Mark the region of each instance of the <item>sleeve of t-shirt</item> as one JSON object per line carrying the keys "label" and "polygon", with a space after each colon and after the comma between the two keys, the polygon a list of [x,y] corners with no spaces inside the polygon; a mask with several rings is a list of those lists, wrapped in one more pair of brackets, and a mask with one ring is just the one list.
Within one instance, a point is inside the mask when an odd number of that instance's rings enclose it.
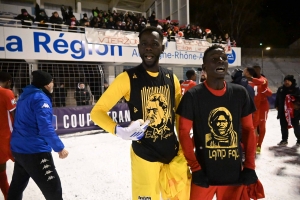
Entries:
{"label": "sleeve of t-shirt", "polygon": [[4,97],[5,99],[6,105],[6,109],[11,112],[16,108],[16,102],[15,97],[12,91],[7,89],[6,94]]}
{"label": "sleeve of t-shirt", "polygon": [[188,90],[182,97],[178,107],[176,111],[177,114],[187,119],[192,120],[193,120],[193,110],[190,108],[193,108],[193,104],[192,95]]}
{"label": "sleeve of t-shirt", "polygon": [[174,77],[175,91],[175,108],[177,108],[181,99],[181,89],[179,81],[176,75],[174,73]]}
{"label": "sleeve of t-shirt", "polygon": [[93,108],[91,112],[91,117],[92,121],[105,130],[110,133],[115,133],[115,127],[117,124],[107,113],[112,107],[116,105],[119,100],[123,97],[127,100],[129,100],[130,94],[130,80],[128,75],[127,72],[124,72],[119,75],[116,78],[103,94]]}

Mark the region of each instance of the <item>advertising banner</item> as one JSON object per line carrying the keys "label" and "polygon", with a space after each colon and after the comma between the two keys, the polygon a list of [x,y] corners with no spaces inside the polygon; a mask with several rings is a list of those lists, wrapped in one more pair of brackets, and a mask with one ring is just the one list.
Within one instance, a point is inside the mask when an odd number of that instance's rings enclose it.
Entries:
{"label": "advertising banner", "polygon": [[[104,44],[113,45],[132,46],[136,47],[139,43],[138,32],[127,31],[119,30],[103,29],[85,28],[85,35],[87,43],[92,44]],[[187,51],[200,52],[204,53],[205,50],[213,44],[206,41],[207,40],[193,39],[185,39],[182,37],[175,37],[175,40],[176,50],[181,51]],[[219,44],[224,47],[227,54],[231,54],[231,47],[226,44]],[[164,45],[167,41],[167,39],[165,36],[164,39]]]}
{"label": "advertising banner", "polygon": [[[65,107],[53,108],[53,125],[55,129],[57,134],[66,134],[78,132],[96,130],[100,130],[99,126],[93,123],[90,116],[90,113],[93,107],[94,106],[79,106],[75,107]],[[116,122],[122,126],[128,126],[131,120],[129,110],[127,103],[117,103],[107,114]]]}
{"label": "advertising banner", "polygon": [[[90,41],[87,40],[85,33],[77,33],[42,30],[28,29],[9,27],[0,27],[0,59],[21,59],[36,60],[79,61],[95,62],[116,63],[123,63],[123,65],[131,64],[138,64],[142,61],[139,55],[137,44],[126,46],[119,44],[122,43],[126,43],[125,39],[107,39],[103,36],[91,39],[91,38],[94,33],[89,34]],[[185,66],[190,65],[198,66],[203,64],[203,52],[201,52],[199,48],[197,51],[178,50],[176,46],[176,42],[166,42],[165,44],[166,50],[160,55],[160,64],[168,64],[176,66],[181,65]],[[227,54],[228,58],[229,66],[241,66],[241,48],[234,47],[231,52]],[[133,38],[137,36],[129,36]]]}
{"label": "advertising banner", "polygon": [[[57,134],[69,134],[78,132],[96,130],[102,129],[91,121],[90,113],[93,107],[94,106],[78,106],[76,107],[65,107],[53,108],[53,125],[55,129]],[[111,118],[121,126],[125,127],[129,125],[131,121],[129,109],[127,103],[118,103],[107,113]],[[274,94],[268,98],[270,106],[270,110],[274,108],[276,94]]]}

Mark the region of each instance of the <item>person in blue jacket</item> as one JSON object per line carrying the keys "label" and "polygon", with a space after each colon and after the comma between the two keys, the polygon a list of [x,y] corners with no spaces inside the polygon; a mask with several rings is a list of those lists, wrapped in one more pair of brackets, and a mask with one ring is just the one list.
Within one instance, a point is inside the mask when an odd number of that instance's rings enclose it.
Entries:
{"label": "person in blue jacket", "polygon": [[15,161],[13,175],[8,194],[8,200],[21,200],[25,189],[31,177],[40,189],[47,200],[62,200],[62,191],[60,179],[56,170],[51,152],[53,150],[59,154],[59,158],[66,158],[69,152],[65,149],[64,145],[56,133],[52,124],[53,111],[52,113],[51,93],[53,92],[53,77],[48,73],[40,70],[32,71],[33,80],[31,84],[25,87],[17,103],[15,119],[11,139],[11,148]]}

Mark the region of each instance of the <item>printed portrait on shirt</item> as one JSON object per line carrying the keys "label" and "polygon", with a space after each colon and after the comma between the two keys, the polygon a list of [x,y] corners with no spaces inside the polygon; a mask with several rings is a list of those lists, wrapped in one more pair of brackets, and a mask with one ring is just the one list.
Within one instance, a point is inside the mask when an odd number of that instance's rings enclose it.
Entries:
{"label": "printed portrait on shirt", "polygon": [[159,138],[161,139],[166,138],[169,136],[168,134],[170,122],[172,122],[172,118],[171,111],[172,111],[170,99],[170,91],[169,86],[160,86],[162,87],[157,87],[143,88],[141,95],[142,95],[142,103],[144,119],[146,120],[150,120],[150,124],[145,135],[146,138],[153,138],[155,142],[155,140]]}
{"label": "printed portrait on shirt", "polygon": [[232,117],[231,113],[224,107],[219,107],[211,111],[208,117],[208,124],[210,128],[210,133],[207,133],[205,137],[206,141],[206,148],[233,148],[238,146],[237,135],[237,133],[233,130]]}

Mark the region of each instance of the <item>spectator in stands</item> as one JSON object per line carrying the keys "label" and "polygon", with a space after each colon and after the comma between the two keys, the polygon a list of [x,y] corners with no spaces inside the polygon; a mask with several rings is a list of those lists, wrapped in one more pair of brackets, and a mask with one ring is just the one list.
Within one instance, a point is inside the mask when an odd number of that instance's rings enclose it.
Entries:
{"label": "spectator in stands", "polygon": [[144,21],[142,21],[139,27],[138,32],[141,32],[145,27],[146,29],[146,25]]}
{"label": "spectator in stands", "polygon": [[99,13],[98,7],[94,8],[96,9],[92,9],[92,13],[93,17],[97,17]]}
{"label": "spectator in stands", "polygon": [[66,105],[67,90],[65,89],[64,84],[65,83],[61,83],[59,88],[54,88],[54,99],[56,100],[54,100],[56,107],[65,107]]}
{"label": "spectator in stands", "polygon": [[113,17],[111,17],[113,16],[109,17],[109,20],[106,24],[106,28],[109,29],[115,29],[115,22],[113,21]]}
{"label": "spectator in stands", "polygon": [[214,34],[212,39],[212,43],[218,43],[218,40],[215,34]]}
{"label": "spectator in stands", "polygon": [[219,35],[218,39],[218,43],[220,43],[221,44],[223,40],[221,35]]}
{"label": "spectator in stands", "polygon": [[44,9],[40,9],[39,3],[38,5],[36,2],[35,9],[35,14],[36,16],[35,21],[39,22],[41,24],[38,24],[38,27],[41,27],[48,28],[48,25],[44,23],[48,23],[49,21],[48,17]]}
{"label": "spectator in stands", "polygon": [[79,26],[80,25],[78,21],[77,21],[75,16],[73,14],[69,20],[67,20],[66,25],[69,25],[69,29],[72,31],[77,30],[77,26]]}
{"label": "spectator in stands", "polygon": [[236,42],[233,38],[232,43],[231,47],[232,45],[232,47],[236,47]]}
{"label": "spectator in stands", "polygon": [[86,13],[85,14],[84,12],[83,17],[84,18],[80,19],[80,26],[82,26],[89,27],[90,25],[89,20]]}
{"label": "spectator in stands", "polygon": [[61,6],[61,11],[63,19],[64,24],[67,20],[68,18],[68,16],[67,10],[64,5]]}
{"label": "spectator in stands", "polygon": [[74,98],[76,99],[77,105],[77,106],[88,105],[89,105],[90,95],[90,94],[86,88],[84,83],[80,82],[82,83],[79,83],[79,89],[75,91]]}
{"label": "spectator in stands", "polygon": [[139,32],[139,28],[138,24],[135,24],[133,30],[135,32]]}
{"label": "spectator in stands", "polygon": [[228,33],[226,33],[225,36],[224,42],[223,40],[222,43],[227,44],[229,46],[231,46],[231,41]]}
{"label": "spectator in stands", "polygon": [[210,29],[206,29],[206,34],[207,32],[206,37],[206,41],[210,43],[212,43],[212,33]]}
{"label": "spectator in stands", "polygon": [[71,6],[69,6],[67,10],[64,6],[65,5],[62,5],[61,9],[62,17],[63,15],[63,20],[66,24],[67,23],[69,19],[73,16],[74,16],[73,14],[73,10]]}
{"label": "spectator in stands", "polygon": [[93,17],[91,21],[90,22],[90,27],[97,28],[99,28],[98,18],[97,17]]}
{"label": "spectator in stands", "polygon": [[[56,12],[53,12],[51,18],[50,16],[49,22],[53,24],[63,24],[63,19],[60,17],[59,16],[58,12],[54,11]],[[54,25],[50,26],[55,30],[61,30],[61,26]]]}
{"label": "spectator in stands", "polygon": [[148,20],[150,24],[150,26],[155,26],[156,27],[158,22],[156,18],[156,15],[154,10],[151,15],[148,19]]}
{"label": "spectator in stands", "polygon": [[[22,25],[27,26],[31,26],[34,21],[34,17],[29,14],[28,13],[26,9],[21,9],[21,14],[20,14],[16,17],[14,18],[20,20],[21,20],[22,24]],[[26,21],[32,21],[30,22],[24,22]]]}

